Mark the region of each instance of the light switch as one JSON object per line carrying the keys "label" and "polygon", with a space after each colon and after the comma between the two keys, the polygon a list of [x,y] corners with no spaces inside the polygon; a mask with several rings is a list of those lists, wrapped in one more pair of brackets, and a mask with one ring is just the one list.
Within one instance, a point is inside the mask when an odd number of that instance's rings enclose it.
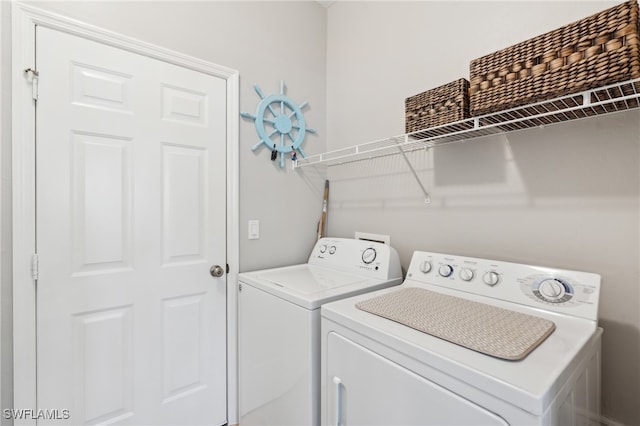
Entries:
{"label": "light switch", "polygon": [[259,239],[259,220],[249,220],[248,223],[248,239],[251,240],[255,240]]}

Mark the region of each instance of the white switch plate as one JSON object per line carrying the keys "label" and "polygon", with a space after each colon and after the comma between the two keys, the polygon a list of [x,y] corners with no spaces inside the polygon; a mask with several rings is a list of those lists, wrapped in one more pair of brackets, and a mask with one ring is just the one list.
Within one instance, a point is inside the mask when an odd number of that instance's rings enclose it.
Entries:
{"label": "white switch plate", "polygon": [[259,234],[260,229],[259,220],[249,220],[248,223],[248,239],[251,240],[255,240],[259,239]]}

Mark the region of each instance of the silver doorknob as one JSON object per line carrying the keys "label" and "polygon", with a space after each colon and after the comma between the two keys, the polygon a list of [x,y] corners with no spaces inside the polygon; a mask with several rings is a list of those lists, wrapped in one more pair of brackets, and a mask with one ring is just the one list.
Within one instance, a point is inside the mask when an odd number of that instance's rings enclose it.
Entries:
{"label": "silver doorknob", "polygon": [[220,277],[223,275],[224,271],[224,269],[219,265],[215,265],[210,268],[210,272],[211,276],[216,277]]}

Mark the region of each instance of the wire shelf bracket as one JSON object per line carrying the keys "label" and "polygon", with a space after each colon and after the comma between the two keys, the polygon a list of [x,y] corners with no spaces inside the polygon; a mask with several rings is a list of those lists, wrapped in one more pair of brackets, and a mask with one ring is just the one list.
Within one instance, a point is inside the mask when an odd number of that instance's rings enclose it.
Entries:
{"label": "wire shelf bracket", "polygon": [[399,146],[398,149],[416,181],[417,182],[425,197],[424,203],[428,205],[431,201],[429,193],[424,186],[418,175],[403,149],[402,146]]}

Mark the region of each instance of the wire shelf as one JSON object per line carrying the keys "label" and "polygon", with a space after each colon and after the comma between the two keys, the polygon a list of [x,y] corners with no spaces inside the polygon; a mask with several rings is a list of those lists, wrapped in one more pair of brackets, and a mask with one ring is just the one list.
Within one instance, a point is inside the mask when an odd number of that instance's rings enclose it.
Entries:
{"label": "wire shelf", "polygon": [[463,120],[440,126],[327,152],[298,159],[293,168],[321,165],[332,166],[397,154],[402,154],[416,150],[468,140],[485,136],[501,134],[535,127],[539,127],[637,108],[640,106],[640,79],[613,84],[520,107]]}

